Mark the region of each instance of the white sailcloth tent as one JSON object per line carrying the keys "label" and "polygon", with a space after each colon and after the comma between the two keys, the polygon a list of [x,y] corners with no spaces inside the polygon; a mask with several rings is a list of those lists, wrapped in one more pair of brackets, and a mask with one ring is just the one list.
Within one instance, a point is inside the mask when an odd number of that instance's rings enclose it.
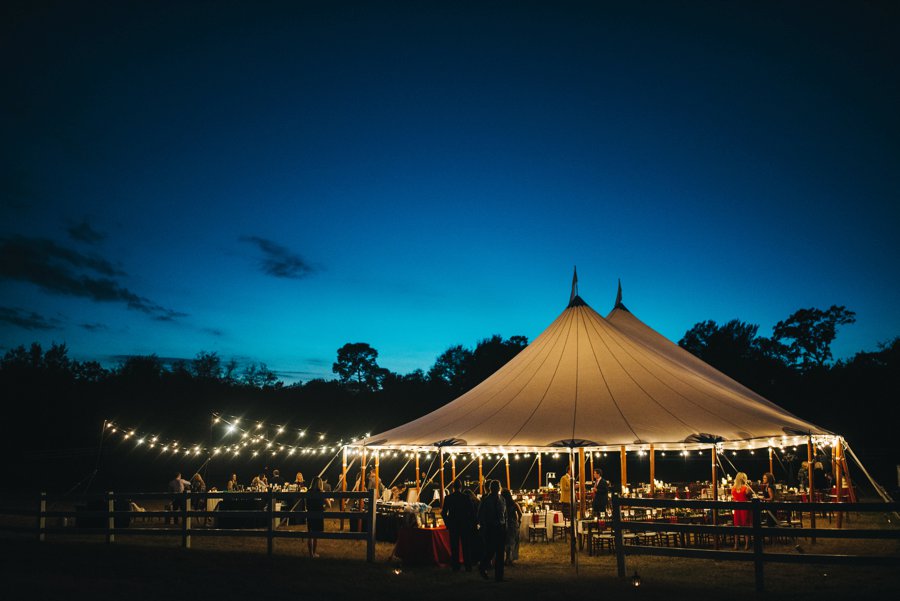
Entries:
{"label": "white sailcloth tent", "polygon": [[575,279],[568,306],[530,345],[481,384],[440,408],[416,420],[356,442],[355,446],[371,449],[424,450],[447,447],[453,451],[502,452],[581,448],[588,450],[655,450],[728,449],[742,449],[804,444],[810,439],[831,442],[835,435],[780,408],[674,344],[632,315],[621,302],[621,286],[614,310],[605,319],[579,298]]}

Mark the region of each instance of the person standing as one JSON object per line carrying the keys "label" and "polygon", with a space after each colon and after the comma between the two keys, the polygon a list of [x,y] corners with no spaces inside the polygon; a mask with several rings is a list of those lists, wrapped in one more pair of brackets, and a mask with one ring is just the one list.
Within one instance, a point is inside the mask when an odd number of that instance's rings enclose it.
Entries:
{"label": "person standing", "polygon": [[821,461],[815,461],[813,473],[813,487],[817,494],[816,501],[821,502],[825,498],[824,496],[827,492],[828,485],[825,471]]}
{"label": "person standing", "polygon": [[[731,492],[733,501],[742,502],[749,502],[753,493],[747,484],[747,475],[743,472],[738,472],[735,477],[733,487]],[[733,512],[733,518],[734,526],[739,526],[748,527],[752,526],[752,511],[748,509],[735,509]],[[734,549],[737,551],[740,535],[735,535]],[[750,538],[748,534],[745,539],[745,550],[749,549]]]}
{"label": "person standing", "polygon": [[[769,472],[763,474],[762,479],[762,491],[763,501],[768,502],[776,502],[776,492],[775,479],[773,474]],[[767,526],[773,527],[778,525],[773,512],[767,508],[766,513]]]}
{"label": "person standing", "polygon": [[809,485],[809,476],[808,463],[807,461],[803,461],[797,474],[798,486],[801,493],[806,494],[808,493]]}
{"label": "person standing", "polygon": [[[206,493],[206,484],[202,477],[199,473],[195,473],[191,479],[190,484],[190,488],[192,495],[192,509],[195,511],[200,511],[205,509],[206,501],[202,493]],[[208,524],[205,516],[203,520],[204,525]]]}
{"label": "person standing", "polygon": [[[306,500],[307,511],[314,512],[324,512],[327,503],[324,494],[324,489],[321,477],[314,477],[311,481]],[[307,539],[309,555],[313,558],[318,558],[317,549],[317,545],[318,539],[314,537],[313,533],[320,533],[324,531],[324,516],[309,516],[307,519],[307,527],[311,537]]]}
{"label": "person standing", "polygon": [[237,474],[233,473],[228,481],[226,485],[226,491],[231,492],[236,492],[238,489],[238,481]]}
{"label": "person standing", "polygon": [[505,543],[505,564],[509,566],[514,566],[519,557],[519,531],[521,519],[523,512],[512,496],[511,492],[507,489],[503,489],[501,495],[506,505],[507,515],[506,540]]}
{"label": "person standing", "polygon": [[441,512],[442,517],[448,529],[451,551],[451,564],[453,571],[460,571],[460,546],[462,546],[463,561],[466,571],[470,573],[474,554],[472,540],[475,529],[476,515],[474,506],[468,496],[461,491],[461,483],[458,478],[451,484],[452,492],[445,497]]}
{"label": "person standing", "polygon": [[560,495],[560,502],[563,504],[571,504],[571,493],[572,489],[571,482],[571,478],[568,469],[562,476],[559,481]]}
{"label": "person standing", "polygon": [[[184,509],[184,498],[183,494],[185,491],[190,489],[191,483],[183,478],[181,472],[178,472],[173,480],[169,481],[169,490],[173,493],[172,502],[172,511],[180,511]],[[178,515],[174,519],[174,523],[178,524]]]}
{"label": "person standing", "polygon": [[603,477],[602,469],[597,468],[593,472],[593,489],[592,512],[594,518],[600,518],[607,510],[608,504],[609,484]]}
{"label": "person standing", "polygon": [[478,514],[478,520],[485,548],[479,572],[483,578],[488,579],[487,569],[493,559],[495,580],[499,582],[504,580],[504,551],[506,535],[506,524],[507,520],[505,500],[500,495],[501,486],[499,481],[493,479],[490,484],[490,493],[482,498]]}

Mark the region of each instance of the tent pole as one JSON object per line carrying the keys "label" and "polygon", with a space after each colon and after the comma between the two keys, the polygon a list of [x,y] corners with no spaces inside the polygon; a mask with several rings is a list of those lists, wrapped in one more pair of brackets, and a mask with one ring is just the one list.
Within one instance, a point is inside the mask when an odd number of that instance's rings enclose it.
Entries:
{"label": "tent pole", "polygon": [[842,464],[843,475],[847,482],[849,497],[851,503],[856,503],[857,499],[852,480],[850,475],[848,462],[846,461],[845,448],[845,442],[842,437],[839,440],[840,448],[841,466]]}
{"label": "tent pole", "polygon": [[376,490],[376,495],[381,495],[380,486],[381,482],[380,477],[380,451],[374,451],[374,469]]}
{"label": "tent pole", "polygon": [[650,493],[651,497],[655,496],[655,452],[654,445],[651,444],[649,449],[650,459]]}
{"label": "tent pole", "polygon": [[585,467],[586,467],[585,458],[585,452],[583,447],[580,447],[578,452],[579,454],[579,473],[580,471],[579,480],[580,500],[579,504],[580,514],[580,518],[584,519],[586,515],[586,496],[587,498]]}
{"label": "tent pole", "polygon": [[[577,572],[576,553],[575,530],[576,521],[575,500],[574,495],[570,492],[569,515],[571,532],[570,541],[570,560],[572,564],[576,566],[576,570]],[[574,471],[574,450],[569,446],[569,463],[570,479],[573,479]]]}
{"label": "tent pole", "polygon": [[[347,447],[344,445],[342,456],[342,492],[347,492]],[[342,497],[340,504],[340,509],[342,512],[346,511],[346,499]],[[340,524],[340,529],[344,530],[344,519],[341,517]]]}
{"label": "tent pole", "polygon": [[440,459],[440,482],[441,486],[440,493],[440,503],[443,508],[444,496],[445,483],[444,464],[444,452],[443,447],[441,447],[439,461]]}
{"label": "tent pole", "polygon": [[773,460],[773,449],[770,445],[768,448],[769,469],[769,473],[773,475],[774,477]]}
{"label": "tent pole", "polygon": [[504,452],[505,466],[506,472],[507,490],[511,490],[510,464],[509,463],[509,454]]}
{"label": "tent pole", "polygon": [[[717,450],[714,442],[711,448],[711,496],[714,501],[718,501],[717,472]],[[718,509],[714,507],[711,511],[712,515],[712,524],[716,527],[718,520]],[[717,534],[714,538],[714,546],[717,551],[719,548],[719,537]]]}
{"label": "tent pole", "polygon": [[625,495],[627,486],[627,470],[626,449],[623,444],[620,449],[621,477],[621,494]]}
{"label": "tent pole", "polygon": [[594,453],[593,451],[589,453],[589,472],[591,476],[591,478],[593,478],[593,474],[595,470],[594,465]]}
{"label": "tent pole", "polygon": [[479,491],[479,495],[483,496],[484,492],[483,462],[483,457],[479,452],[478,459],[478,471]]}
{"label": "tent pole", "polygon": [[361,466],[360,477],[360,486],[359,490],[362,492],[366,492],[366,473],[367,461],[368,461],[365,447],[363,447],[362,452]]}
{"label": "tent pole", "polygon": [[[842,494],[841,469],[839,457],[838,445],[837,443],[832,445],[832,463],[834,475],[835,489],[836,494],[835,503],[843,503]],[[837,513],[837,528],[841,530],[843,521],[843,511],[839,510]]]}
{"label": "tent pole", "polygon": [[[814,499],[814,458],[811,434],[808,438],[807,446],[808,456],[808,477],[809,481],[808,486],[808,501],[811,503],[815,502]],[[810,510],[810,527],[814,529],[816,527],[815,516],[815,510]],[[813,544],[817,541],[814,535],[811,539]]]}
{"label": "tent pole", "polygon": [[537,458],[538,485],[537,489],[539,492],[543,485],[542,464],[542,452],[538,451]]}
{"label": "tent pole", "polygon": [[421,502],[420,496],[421,490],[421,481],[419,461],[419,450],[414,451],[415,455],[415,470],[416,492],[416,502]]}
{"label": "tent pole", "polygon": [[455,481],[457,477],[455,461],[455,454],[451,452],[451,484]]}

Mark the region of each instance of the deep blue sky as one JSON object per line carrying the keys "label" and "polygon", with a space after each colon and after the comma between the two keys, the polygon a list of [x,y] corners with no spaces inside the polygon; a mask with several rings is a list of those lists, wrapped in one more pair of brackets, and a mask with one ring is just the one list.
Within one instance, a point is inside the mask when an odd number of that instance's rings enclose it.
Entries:
{"label": "deep blue sky", "polygon": [[843,328],[833,349],[840,358],[900,335],[898,196],[900,177],[900,15],[895,3],[646,3],[328,2],[262,7],[250,2],[170,3],[26,2],[0,19],[2,154],[0,351],[31,341],[67,343],[75,357],[105,360],[132,353],[191,358],[200,350],[267,364],[289,380],[330,374],[337,347],[364,340],[380,351],[380,364],[400,373],[430,366],[442,350],[494,334],[537,336],[566,305],[573,264],[578,264],[581,296],[603,315],[611,308],[619,276],[631,311],[674,341],[697,321],[739,319],[759,324],[761,335],[798,308],[842,304],[858,313],[858,323]]}

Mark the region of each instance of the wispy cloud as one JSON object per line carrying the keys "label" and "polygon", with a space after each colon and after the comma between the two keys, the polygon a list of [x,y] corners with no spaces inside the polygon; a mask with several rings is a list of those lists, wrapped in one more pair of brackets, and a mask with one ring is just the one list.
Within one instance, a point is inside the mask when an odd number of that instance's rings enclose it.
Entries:
{"label": "wispy cloud", "polygon": [[104,324],[98,323],[84,323],[79,326],[88,331],[94,332],[108,330],[108,326]]}
{"label": "wispy cloud", "polygon": [[315,272],[315,268],[300,255],[270,240],[257,236],[243,236],[240,240],[257,246],[263,254],[260,265],[262,271],[268,275],[280,278],[301,279],[310,275]]}
{"label": "wispy cloud", "polygon": [[106,238],[106,234],[95,230],[85,219],[77,224],[70,225],[67,229],[69,236],[76,241],[88,244],[97,244]]}
{"label": "wispy cloud", "polygon": [[7,323],[28,330],[55,330],[60,328],[61,323],[58,319],[45,317],[35,312],[12,307],[0,307],[0,322]]}
{"label": "wispy cloud", "polygon": [[224,331],[220,329],[216,328],[208,327],[204,327],[199,330],[202,332],[216,337],[220,337],[224,336]]}
{"label": "wispy cloud", "polygon": [[11,237],[0,239],[0,279],[28,282],[49,293],[61,295],[88,298],[97,302],[112,302],[123,303],[130,309],[142,312],[159,321],[173,321],[187,314],[164,307],[124,287],[117,279],[126,274],[104,258],[94,255],[88,255],[62,246],[51,240],[35,238]]}

